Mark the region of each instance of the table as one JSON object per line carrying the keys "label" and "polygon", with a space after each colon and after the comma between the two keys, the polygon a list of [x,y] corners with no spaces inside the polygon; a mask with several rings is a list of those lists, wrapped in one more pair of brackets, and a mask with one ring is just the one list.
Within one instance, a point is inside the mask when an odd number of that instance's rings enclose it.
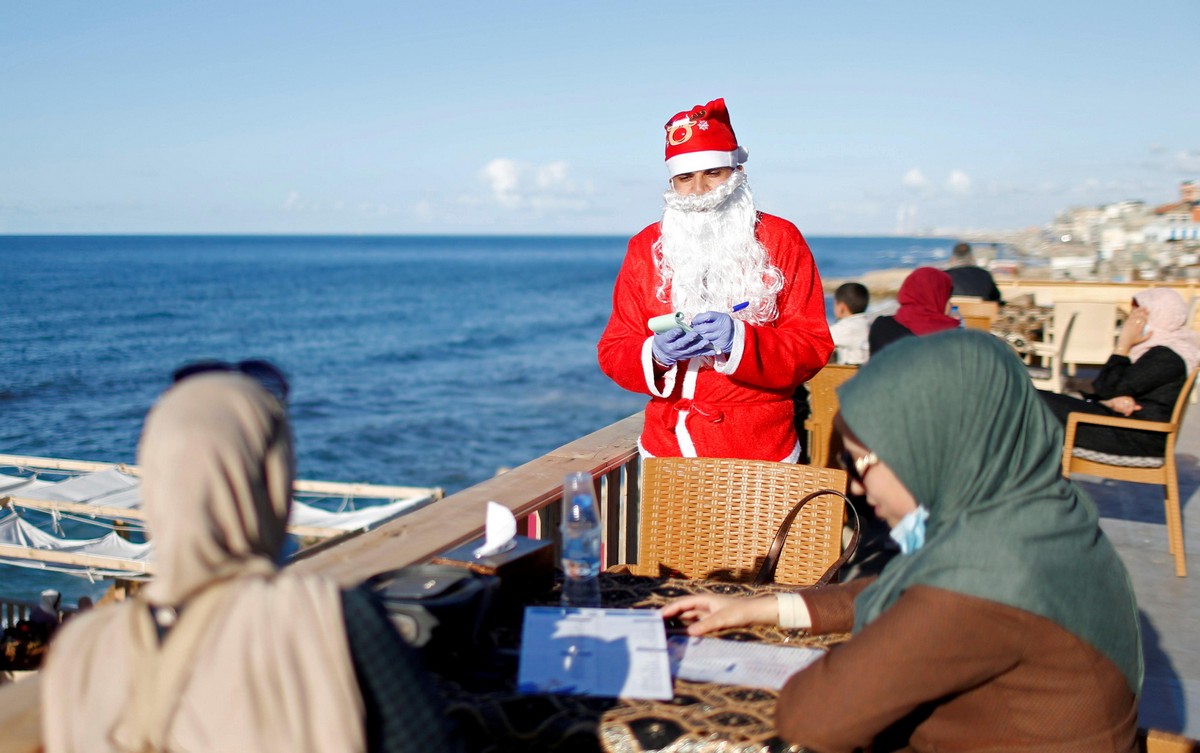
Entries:
{"label": "table", "polygon": [[[489,753],[537,751],[604,751],[638,753],[644,751],[750,753],[804,750],[784,743],[774,732],[773,721],[776,693],[770,690],[674,680],[674,699],[657,701],[518,694],[515,689],[516,652],[520,632],[502,627],[495,631],[501,657],[507,653],[509,659],[486,667],[440,668],[436,679],[449,703],[448,714],[465,734],[468,750]],[[682,595],[703,592],[751,596],[795,588],[783,586],[759,586],[703,581],[689,581],[605,573],[601,575],[601,596],[605,607],[656,607]],[[723,631],[715,635],[724,639],[786,643],[819,648],[845,641],[848,635],[817,636],[772,626]],[[539,603],[556,604],[558,595],[552,593]]]}

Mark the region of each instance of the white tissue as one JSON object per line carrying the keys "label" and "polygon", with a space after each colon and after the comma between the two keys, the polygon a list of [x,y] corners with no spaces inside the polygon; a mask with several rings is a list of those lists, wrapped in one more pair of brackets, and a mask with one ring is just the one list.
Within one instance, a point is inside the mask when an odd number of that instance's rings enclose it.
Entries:
{"label": "white tissue", "polygon": [[485,533],[485,541],[483,545],[473,551],[473,556],[478,559],[505,551],[516,546],[515,538],[517,529],[516,518],[508,508],[494,501],[488,501],[486,510]]}

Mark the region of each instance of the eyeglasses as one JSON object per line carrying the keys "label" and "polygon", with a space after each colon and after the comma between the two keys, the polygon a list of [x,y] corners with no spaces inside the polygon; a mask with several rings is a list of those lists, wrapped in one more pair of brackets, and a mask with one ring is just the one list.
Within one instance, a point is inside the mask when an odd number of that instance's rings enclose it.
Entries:
{"label": "eyeglasses", "polygon": [[290,389],[286,376],[278,367],[268,361],[260,359],[251,359],[234,363],[216,360],[201,361],[185,365],[175,370],[172,376],[173,383],[177,383],[189,377],[208,372],[224,372],[241,373],[254,379],[266,390],[286,405]]}
{"label": "eyeglasses", "polygon": [[865,476],[868,470],[879,462],[879,458],[872,451],[856,459],[852,456],[848,450],[843,449],[839,454],[839,460],[842,467],[850,475],[850,480],[865,487]]}

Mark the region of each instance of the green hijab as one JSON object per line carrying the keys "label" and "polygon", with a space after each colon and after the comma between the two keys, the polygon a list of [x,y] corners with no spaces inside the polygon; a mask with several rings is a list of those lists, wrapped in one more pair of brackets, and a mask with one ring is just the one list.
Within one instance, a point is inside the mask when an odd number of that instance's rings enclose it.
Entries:
{"label": "green hijab", "polygon": [[856,601],[856,632],[882,614],[911,585],[924,584],[1009,605],[1050,619],[1104,653],[1124,673],[1135,694],[1140,693],[1143,670],[1137,607],[1127,572],[1112,545],[1099,528],[1096,506],[1082,490],[1061,475],[1062,427],[1040,399],[1019,359],[998,338],[980,331],[954,330],[922,337],[906,338],[877,355],[838,391],[843,419],[860,441],[886,463],[929,515],[924,546],[912,554],[896,556]]}

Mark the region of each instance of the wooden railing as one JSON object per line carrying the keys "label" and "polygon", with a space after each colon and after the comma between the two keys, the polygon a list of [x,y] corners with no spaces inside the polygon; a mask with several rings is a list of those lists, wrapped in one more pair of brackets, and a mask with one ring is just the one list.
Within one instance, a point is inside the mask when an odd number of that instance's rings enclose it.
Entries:
{"label": "wooden railing", "polygon": [[[641,412],[561,447],[537,459],[356,536],[341,538],[306,549],[290,566],[298,572],[322,573],[349,587],[377,573],[415,563],[482,536],[486,503],[491,499],[508,507],[521,520],[535,514],[541,537],[558,542],[559,501],[565,476],[575,471],[589,472],[596,481],[604,528],[605,565],[636,561],[638,514],[640,504],[638,456],[636,442],[643,424]],[[41,679],[36,675],[0,689],[0,753],[32,753],[41,749],[40,713],[37,700]]]}
{"label": "wooden railing", "polygon": [[565,475],[578,471],[590,473],[597,483],[604,527],[605,565],[632,561],[636,556],[639,501],[637,439],[643,425],[641,412],[561,447],[541,457],[348,540],[314,546],[299,555],[292,567],[301,572],[320,572],[349,587],[377,573],[425,561],[439,553],[482,536],[486,504],[490,500],[507,506],[519,520],[536,513],[540,523],[540,537],[557,541],[559,502]]}

